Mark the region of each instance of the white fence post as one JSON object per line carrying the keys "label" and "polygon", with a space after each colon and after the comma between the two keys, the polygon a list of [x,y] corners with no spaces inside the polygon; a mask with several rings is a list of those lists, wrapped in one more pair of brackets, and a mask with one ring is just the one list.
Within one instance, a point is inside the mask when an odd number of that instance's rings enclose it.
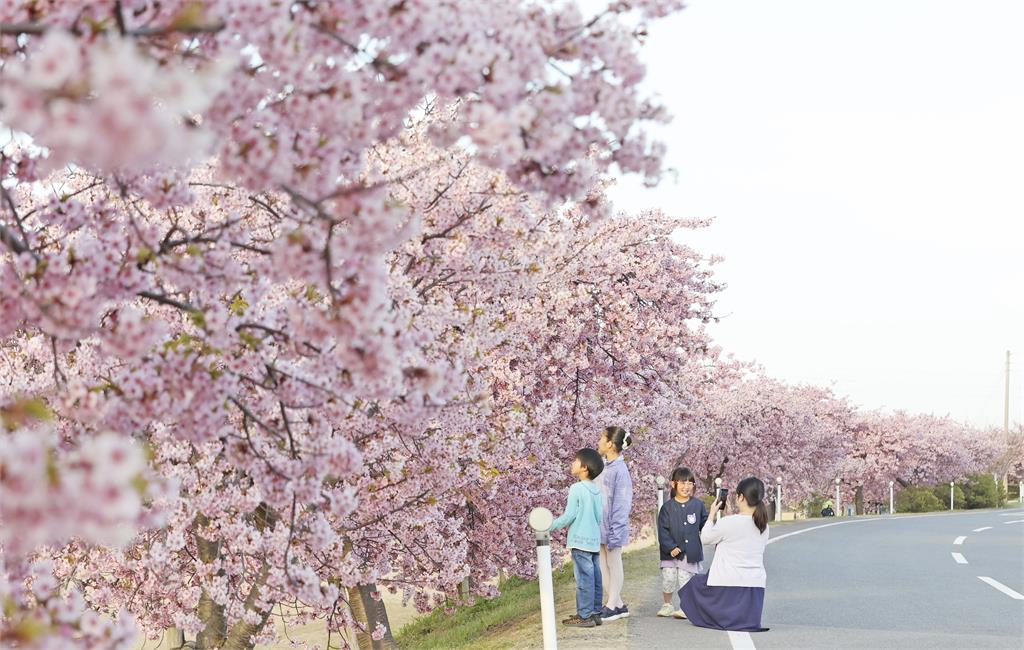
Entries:
{"label": "white fence post", "polygon": [[657,492],[657,497],[658,509],[659,513],[664,503],[664,487],[666,482],[665,478],[661,476],[656,476]]}
{"label": "white fence post", "polygon": [[557,650],[557,643],[554,596],[553,591],[550,540],[550,528],[553,522],[553,514],[545,508],[534,508],[529,515],[529,524],[535,533],[537,556],[537,568],[541,605],[543,640],[543,650]]}
{"label": "white fence post", "polygon": [[781,510],[782,512],[781,495],[782,477],[778,476],[776,479],[776,497],[775,520],[777,522],[781,521]]}
{"label": "white fence post", "polygon": [[1018,500],[1020,503],[1024,503],[1024,481],[1019,481],[1019,489]]}
{"label": "white fence post", "polygon": [[953,511],[954,509],[954,482],[950,481],[950,510]]}
{"label": "white fence post", "polygon": [[889,481],[889,515],[894,514],[894,481]]}
{"label": "white fence post", "polygon": [[841,484],[841,478],[837,477],[835,480],[836,491],[835,508],[835,512],[836,516],[842,516],[841,492],[840,488]]}

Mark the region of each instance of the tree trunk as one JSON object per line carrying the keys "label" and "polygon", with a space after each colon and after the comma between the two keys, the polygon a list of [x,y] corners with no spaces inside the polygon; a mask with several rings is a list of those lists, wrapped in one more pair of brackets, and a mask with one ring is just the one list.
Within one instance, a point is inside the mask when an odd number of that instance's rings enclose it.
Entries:
{"label": "tree trunk", "polygon": [[855,512],[858,516],[864,514],[864,508],[863,487],[858,485],[855,489],[855,494],[854,498],[855,506]]}
{"label": "tree trunk", "polygon": [[160,643],[155,650],[181,650],[186,647],[183,630],[173,627],[171,628],[166,628]]}
{"label": "tree trunk", "polygon": [[[253,638],[262,631],[270,615],[269,609],[261,614],[260,622],[256,624],[248,623],[243,620],[237,622],[228,631],[224,607],[214,602],[203,589],[201,594],[197,614],[205,626],[197,637],[195,644],[196,650],[208,650],[214,648],[225,650],[249,650],[255,646]],[[220,543],[206,540],[197,533],[195,534],[199,559],[205,563],[211,563],[220,557]],[[274,528],[278,519],[278,515],[263,502],[253,512],[255,527],[261,531]],[[259,576],[255,581],[246,597],[245,604],[246,609],[257,611],[255,604],[260,590],[264,587],[270,571],[270,567],[264,558]],[[209,524],[209,519],[200,513],[195,519],[193,525],[197,530]]]}
{"label": "tree trunk", "polygon": [[[223,647],[225,641],[226,629],[226,620],[223,606],[219,605],[212,600],[203,588],[198,606],[197,614],[204,625],[203,629],[196,638],[196,650],[204,650]],[[220,546],[219,542],[212,542],[204,539],[197,532],[195,536],[199,559],[207,565],[219,558]],[[193,525],[198,529],[208,524],[210,519],[200,513],[196,518]]]}
{"label": "tree trunk", "polygon": [[[269,609],[261,614],[259,623],[254,624],[241,620],[233,624],[222,650],[250,650],[255,646],[254,637],[261,632],[266,624],[270,614]],[[259,577],[250,588],[245,601],[245,609],[257,611],[256,604],[260,591],[265,585],[270,572],[270,566],[264,559]]]}
{"label": "tree trunk", "polygon": [[[355,630],[357,643],[360,650],[393,650],[396,646],[393,637],[385,606],[382,600],[374,600],[371,594],[376,591],[375,583],[348,588],[349,605],[355,622],[363,624],[363,630]],[[371,635],[379,623],[386,629],[384,637],[379,641],[373,640]]]}
{"label": "tree trunk", "polygon": [[458,592],[460,597],[464,602],[468,601],[471,594],[472,588],[472,579],[468,576],[458,585]]}

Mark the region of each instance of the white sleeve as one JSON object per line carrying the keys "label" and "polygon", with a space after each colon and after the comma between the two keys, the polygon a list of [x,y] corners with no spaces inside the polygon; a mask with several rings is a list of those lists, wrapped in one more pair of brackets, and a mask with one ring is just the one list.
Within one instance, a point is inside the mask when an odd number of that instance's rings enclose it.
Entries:
{"label": "white sleeve", "polygon": [[723,517],[717,524],[710,516],[701,531],[701,543],[707,545],[715,545],[722,541],[724,537],[725,529],[727,525],[727,517]]}

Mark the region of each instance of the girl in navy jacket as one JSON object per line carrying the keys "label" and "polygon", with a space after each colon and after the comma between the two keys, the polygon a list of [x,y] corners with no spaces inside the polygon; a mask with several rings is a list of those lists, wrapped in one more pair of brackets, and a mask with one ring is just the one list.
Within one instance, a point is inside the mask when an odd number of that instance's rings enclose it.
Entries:
{"label": "girl in navy jacket", "polygon": [[682,609],[673,611],[672,596],[695,574],[700,573],[703,556],[703,547],[699,533],[709,517],[705,504],[694,496],[695,477],[689,468],[676,468],[671,475],[671,498],[661,508],[658,518],[658,531],[664,604],[657,616],[685,618]]}

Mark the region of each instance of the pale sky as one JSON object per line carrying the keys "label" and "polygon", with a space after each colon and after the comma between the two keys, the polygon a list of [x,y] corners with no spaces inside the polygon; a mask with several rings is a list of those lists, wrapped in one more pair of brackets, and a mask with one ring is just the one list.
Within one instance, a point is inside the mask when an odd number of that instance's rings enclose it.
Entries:
{"label": "pale sky", "polygon": [[617,204],[628,210],[657,206],[676,216],[717,218],[711,229],[682,238],[700,251],[725,256],[717,277],[729,285],[717,302],[724,320],[711,331],[721,345],[741,358],[760,362],[771,375],[787,381],[830,385],[860,406],[949,415],[979,425],[1002,425],[1005,351],[1012,350],[1010,421],[1024,421],[1024,37],[1024,1],[1018,0],[771,0],[689,0],[686,11],[653,27],[644,55],[649,71],[648,89],[658,94],[676,118],[660,135],[669,145],[668,163],[680,173],[652,191],[626,179],[612,193]]}

